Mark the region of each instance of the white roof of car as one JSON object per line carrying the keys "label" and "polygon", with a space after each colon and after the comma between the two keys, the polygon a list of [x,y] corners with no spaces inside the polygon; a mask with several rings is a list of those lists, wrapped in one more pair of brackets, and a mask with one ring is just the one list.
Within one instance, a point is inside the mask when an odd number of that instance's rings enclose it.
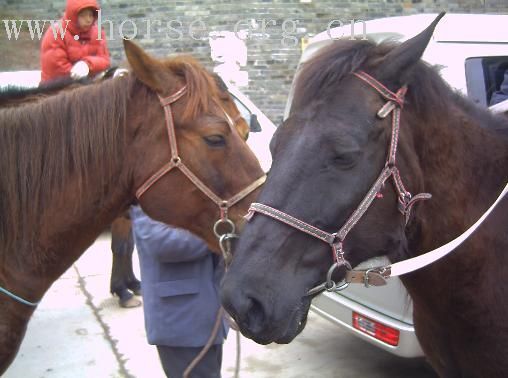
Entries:
{"label": "white roof of car", "polygon": [[[474,14],[446,14],[437,25],[433,36],[434,40],[440,42],[470,42],[493,43],[508,43],[508,15]],[[425,29],[439,14],[433,13],[431,14],[420,14],[376,19],[365,22],[367,36],[374,41],[379,41],[391,38],[401,41],[411,38]],[[329,33],[325,31],[310,39],[310,44],[333,37],[342,39],[351,37],[351,24],[345,24],[344,26],[330,29]],[[364,31],[361,21],[357,20],[354,27],[354,35],[361,38]]]}

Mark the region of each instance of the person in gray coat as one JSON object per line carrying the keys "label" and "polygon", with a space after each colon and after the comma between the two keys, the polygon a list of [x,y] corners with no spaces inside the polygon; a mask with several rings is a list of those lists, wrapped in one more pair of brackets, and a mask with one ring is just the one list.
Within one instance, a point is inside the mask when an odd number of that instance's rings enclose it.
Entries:
{"label": "person in gray coat", "polygon": [[[151,219],[137,206],[133,206],[131,210],[134,238],[139,257],[146,333],[149,344],[156,345],[162,366],[166,375],[172,378],[179,378],[207,343],[214,327],[220,307],[219,284],[224,271],[221,257],[211,252],[203,241],[187,231],[169,226]],[[223,316],[218,331],[212,346],[191,372],[190,377],[209,378],[221,377],[222,345],[229,329]]]}
{"label": "person in gray coat", "polygon": [[505,69],[503,80],[498,91],[495,91],[492,95],[490,102],[490,106],[494,105],[503,101],[508,100],[508,69]]}

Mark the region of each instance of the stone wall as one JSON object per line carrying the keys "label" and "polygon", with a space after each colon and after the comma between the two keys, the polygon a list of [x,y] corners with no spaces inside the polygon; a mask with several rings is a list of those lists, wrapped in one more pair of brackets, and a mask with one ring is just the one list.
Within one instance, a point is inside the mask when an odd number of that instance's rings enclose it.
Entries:
{"label": "stone wall", "polygon": [[[218,31],[234,31],[238,22],[237,30],[251,28],[251,34],[245,41],[248,50],[247,63],[242,69],[248,72],[249,84],[243,90],[276,124],[281,121],[286,97],[301,51],[301,38],[326,30],[331,20],[339,20],[346,24],[352,19],[368,20],[380,17],[435,12],[443,10],[456,13],[508,13],[508,0],[349,0],[261,0],[240,2],[231,0],[201,0],[187,1],[147,0],[143,1],[121,0],[102,0],[102,25],[110,39],[108,42],[114,63],[118,64],[123,61],[122,36],[134,39],[151,53],[160,57],[175,53],[191,53],[209,68],[213,68],[214,64],[210,57],[209,32]],[[11,17],[41,19],[57,19],[64,8],[65,0],[41,0],[37,1],[19,0],[0,0],[3,13]],[[5,30],[1,29],[0,38],[5,38]],[[263,22],[265,27],[262,33]]]}

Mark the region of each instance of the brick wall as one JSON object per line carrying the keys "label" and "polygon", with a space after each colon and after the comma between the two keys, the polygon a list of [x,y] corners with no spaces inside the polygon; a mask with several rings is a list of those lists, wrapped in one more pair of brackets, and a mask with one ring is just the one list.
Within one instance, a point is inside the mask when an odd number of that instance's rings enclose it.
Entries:
{"label": "brick wall", "polygon": [[[352,19],[368,20],[380,17],[435,12],[443,10],[456,13],[508,13],[508,0],[356,0],[352,1],[338,0],[261,0],[240,2],[235,0],[198,0],[190,1],[146,0],[142,1],[122,0],[102,0],[102,19],[106,34],[110,34],[108,19],[113,24],[112,40],[108,41],[114,63],[118,64],[124,59],[121,36],[130,37],[136,32],[136,41],[153,54],[161,57],[173,53],[191,53],[209,68],[213,67],[208,40],[204,38],[208,32],[225,30],[234,31],[235,24],[242,20],[256,20],[259,28],[265,19],[265,35],[257,29],[246,42],[248,53],[247,65],[243,69],[249,74],[249,85],[242,90],[277,124],[281,121],[285,100],[300,53],[300,37],[324,31],[331,20],[340,20],[346,24]],[[34,19],[57,19],[64,8],[65,1],[34,0],[0,0],[0,6],[5,14]],[[0,25],[0,38],[6,38],[2,25]],[[285,20],[288,33],[284,36],[283,26]],[[247,22],[242,22],[240,26],[247,27]],[[175,30],[168,28],[168,21]],[[12,67],[19,70],[24,67]],[[161,20],[160,26],[156,20]]]}

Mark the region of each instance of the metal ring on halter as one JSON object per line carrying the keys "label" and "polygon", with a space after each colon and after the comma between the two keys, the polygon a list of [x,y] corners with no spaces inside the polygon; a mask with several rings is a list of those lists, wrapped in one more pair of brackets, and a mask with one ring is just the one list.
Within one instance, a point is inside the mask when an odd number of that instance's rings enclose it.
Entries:
{"label": "metal ring on halter", "polygon": [[[215,223],[213,227],[213,231],[216,237],[220,239],[223,235],[230,234],[234,234],[235,232],[235,224],[228,218],[224,218],[226,219],[220,219]],[[230,226],[230,231],[219,234],[218,229],[218,227],[223,224],[226,224]]]}
{"label": "metal ring on halter", "polygon": [[230,240],[228,239],[238,239],[239,237],[240,236],[236,234],[226,233],[222,235],[221,235],[219,239],[220,246],[222,251],[224,252],[226,248],[224,247],[224,243],[228,241]]}
{"label": "metal ring on halter", "polygon": [[371,285],[369,283],[369,273],[373,271],[377,271],[377,269],[375,268],[371,268],[367,270],[366,270],[364,274],[364,284],[366,288],[370,287]]}
{"label": "metal ring on halter", "polygon": [[345,262],[341,264],[335,263],[331,266],[327,274],[327,277],[326,282],[324,287],[327,291],[331,292],[335,292],[343,290],[349,286],[350,282],[345,281],[344,279],[342,283],[337,283],[333,281],[331,277],[332,277],[333,272],[341,266],[343,265],[345,266],[347,270],[352,270],[352,268],[348,261],[343,261]]}
{"label": "metal ring on halter", "polygon": [[181,159],[178,155],[177,157],[172,158],[172,163],[176,166],[180,165],[181,163]]}
{"label": "metal ring on halter", "polygon": [[326,282],[321,284],[320,284],[310,289],[309,290],[306,295],[309,296],[311,296],[320,293],[325,290],[326,290]]}
{"label": "metal ring on halter", "polygon": [[239,238],[240,237],[236,234],[230,233],[225,233],[219,237],[219,245],[224,259],[226,263],[226,267],[230,263],[232,259],[232,255],[230,246],[229,241],[231,239]]}

